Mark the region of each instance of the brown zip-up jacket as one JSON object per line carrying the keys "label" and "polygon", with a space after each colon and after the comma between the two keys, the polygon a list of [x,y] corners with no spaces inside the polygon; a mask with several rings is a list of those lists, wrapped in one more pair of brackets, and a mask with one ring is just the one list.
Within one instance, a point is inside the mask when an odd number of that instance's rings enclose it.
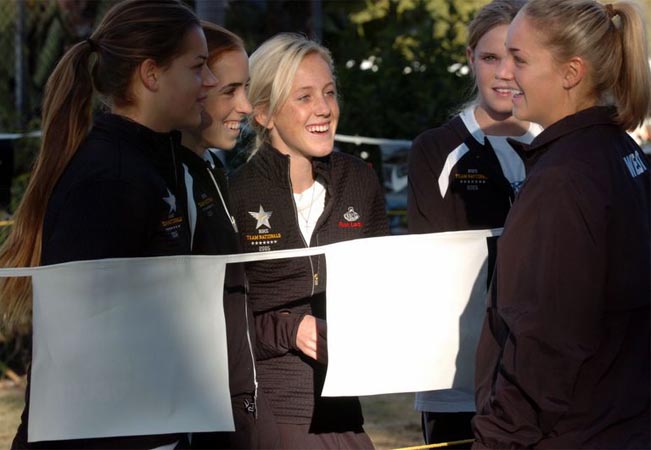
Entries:
{"label": "brown zip-up jacket", "polygon": [[543,131],[527,150],[529,174],[510,212],[498,245],[496,272],[477,354],[476,387],[477,414],[473,422],[477,448],[650,448],[650,371],[651,231],[650,184],[649,169],[637,144],[613,121],[613,108],[595,107],[564,118]]}
{"label": "brown zip-up jacket", "polygon": [[[320,397],[326,366],[302,355],[295,343],[298,326],[304,315],[309,314],[325,320],[325,256],[318,256],[251,263],[246,266],[250,302],[254,315],[258,380],[279,423],[311,424],[321,431],[346,431],[363,424],[361,409],[357,398],[324,398]],[[237,170],[230,179],[231,196],[244,252],[253,252],[308,247],[301,233],[295,208],[289,170],[289,157],[268,146],[262,148],[244,165]],[[315,159],[313,163],[314,172],[326,189],[325,208],[312,235],[310,247],[354,239],[389,234],[383,194],[375,173],[361,160],[341,152],[334,152],[327,157]]]}

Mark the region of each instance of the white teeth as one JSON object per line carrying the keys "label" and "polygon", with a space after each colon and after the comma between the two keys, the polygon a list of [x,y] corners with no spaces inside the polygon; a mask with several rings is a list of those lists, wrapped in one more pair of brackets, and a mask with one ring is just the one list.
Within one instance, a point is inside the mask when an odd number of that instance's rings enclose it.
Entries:
{"label": "white teeth", "polygon": [[231,130],[239,130],[240,128],[240,122],[230,121],[229,122],[225,122],[225,126]]}
{"label": "white teeth", "polygon": [[308,126],[306,127],[309,132],[314,133],[320,133],[325,132],[329,130],[329,125],[325,124],[327,125],[320,125]]}

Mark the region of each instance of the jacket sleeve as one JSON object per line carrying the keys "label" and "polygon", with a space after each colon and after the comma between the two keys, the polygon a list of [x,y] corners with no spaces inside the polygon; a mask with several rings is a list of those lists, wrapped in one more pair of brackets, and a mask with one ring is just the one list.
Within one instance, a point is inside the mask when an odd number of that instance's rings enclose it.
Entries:
{"label": "jacket sleeve", "polygon": [[454,217],[451,211],[446,210],[447,206],[441,194],[438,186],[439,170],[437,170],[434,158],[437,149],[427,145],[424,139],[416,138],[412,144],[408,159],[408,195],[407,220],[409,233],[414,234],[448,231],[453,229],[448,222]]}
{"label": "jacket sleeve", "polygon": [[142,256],[142,248],[149,238],[148,234],[153,226],[148,202],[139,194],[140,190],[125,182],[100,180],[80,185],[71,191],[52,219],[57,222],[51,224],[53,232],[43,244],[42,264],[52,264],[70,261],[100,259],[114,257],[125,257]]}
{"label": "jacket sleeve", "polygon": [[[600,338],[600,322],[604,309],[604,292],[606,276],[606,254],[602,249],[606,236],[607,210],[604,199],[608,196],[597,182],[581,171],[556,167],[529,179],[510,214],[504,234],[498,243],[497,284],[496,304],[489,307],[489,314],[497,314],[508,330],[500,339],[496,333],[486,337],[486,324],[477,352],[478,383],[482,372],[493,371],[490,395],[478,395],[477,414],[473,422],[477,442],[473,448],[529,448],[548,435],[572,404],[574,387],[584,363],[596,353]],[[495,341],[500,341],[501,351],[495,351],[494,363],[482,365],[483,352],[495,347]]]}
{"label": "jacket sleeve", "polygon": [[272,311],[260,313],[254,316],[256,339],[256,359],[263,360],[284,355],[291,351],[301,352],[296,345],[296,338],[299,325],[305,314],[299,314],[286,310],[280,311]]}

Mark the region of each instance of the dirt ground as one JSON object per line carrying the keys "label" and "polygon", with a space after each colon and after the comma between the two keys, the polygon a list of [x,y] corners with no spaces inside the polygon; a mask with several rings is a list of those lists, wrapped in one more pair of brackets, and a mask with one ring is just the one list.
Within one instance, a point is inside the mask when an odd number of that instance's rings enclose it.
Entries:
{"label": "dirt ground", "polygon": [[0,448],[7,450],[10,446],[20,420],[20,415],[22,411],[24,402],[24,390],[13,386],[9,384],[0,384]]}
{"label": "dirt ground", "polygon": [[[387,395],[365,397],[361,398],[365,419],[365,428],[378,450],[385,450],[422,444],[419,415],[413,410],[413,394],[393,394]],[[0,387],[0,449],[9,448],[18,425],[24,402],[24,390],[9,383],[2,383]]]}

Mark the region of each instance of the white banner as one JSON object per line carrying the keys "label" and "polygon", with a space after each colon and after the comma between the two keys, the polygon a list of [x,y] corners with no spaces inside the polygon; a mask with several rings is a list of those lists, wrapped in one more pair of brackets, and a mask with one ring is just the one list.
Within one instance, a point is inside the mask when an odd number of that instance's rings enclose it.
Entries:
{"label": "white banner", "polygon": [[481,326],[484,307],[466,308],[473,289],[485,284],[486,238],[499,233],[499,229],[425,235],[393,236],[344,242],[321,247],[254,254],[215,256],[187,256],[104,260],[67,263],[30,269],[0,269],[0,276],[32,276],[34,295],[33,358],[30,403],[29,441],[189,432],[234,430],[228,385],[226,338],[222,293],[226,263],[326,254],[327,263],[328,369],[323,395],[333,396],[378,394],[448,388],[473,379],[467,356],[455,361],[465,350],[474,360],[474,343]]}
{"label": "white banner", "polygon": [[472,388],[474,376],[474,356],[485,310],[485,297],[472,291],[486,292],[487,278],[487,238],[500,231],[472,231],[366,239],[332,245],[326,253],[328,277],[327,286],[328,369],[322,396],[367,395],[452,388]]}

